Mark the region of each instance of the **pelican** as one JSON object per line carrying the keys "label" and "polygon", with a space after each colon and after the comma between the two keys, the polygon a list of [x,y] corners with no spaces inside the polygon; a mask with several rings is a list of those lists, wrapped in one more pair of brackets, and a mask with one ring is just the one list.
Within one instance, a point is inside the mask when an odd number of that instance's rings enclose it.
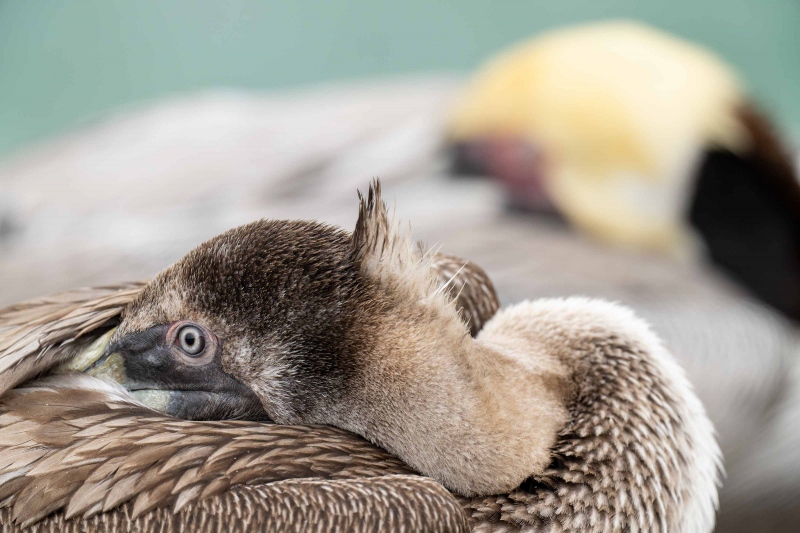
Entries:
{"label": "pelican", "polygon": [[353,233],[313,222],[261,221],[237,228],[208,241],[148,283],[73,292],[11,307],[0,314],[0,500],[5,508],[0,520],[6,528],[33,526],[42,530],[223,530],[394,529],[444,531],[712,531],[721,461],[712,426],[679,366],[644,321],[620,305],[585,298],[545,299],[521,303],[497,312],[493,288],[476,266],[464,277],[451,261],[421,250],[389,217],[376,182],[362,201]]}

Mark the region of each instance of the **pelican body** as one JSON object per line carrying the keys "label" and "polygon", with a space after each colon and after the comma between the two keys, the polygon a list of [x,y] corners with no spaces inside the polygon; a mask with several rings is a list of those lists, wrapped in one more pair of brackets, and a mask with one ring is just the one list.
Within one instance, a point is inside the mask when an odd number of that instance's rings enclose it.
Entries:
{"label": "pelican body", "polygon": [[[407,474],[420,473],[425,483],[437,482],[460,499],[465,515],[444,504],[425,516],[441,530],[460,530],[468,524],[477,531],[527,526],[558,531],[712,531],[720,458],[710,422],[678,365],[645,323],[628,310],[611,303],[579,298],[527,301],[497,312],[491,283],[477,275],[458,281],[459,271],[441,267],[441,256],[423,252],[388,216],[376,182],[361,201],[358,223],[352,233],[314,222],[261,221],[237,228],[206,242],[145,285],[100,294],[88,303],[67,299],[18,305],[0,314],[0,391],[8,391],[0,402],[0,445],[19,459],[0,464],[0,492],[15,521],[29,525],[51,513],[66,510],[66,517],[94,517],[136,498],[126,517],[134,520],[172,504],[179,512],[197,512],[207,498],[222,497],[240,485],[269,485],[279,479],[313,478],[325,483],[367,475],[377,486],[408,483]],[[341,439],[337,453],[352,447],[352,461],[298,471],[292,455],[275,452],[292,437],[274,440],[258,436],[298,429],[299,455],[327,452],[315,448],[313,432],[330,439],[331,426]],[[369,465],[358,466],[365,449],[358,436],[380,448]],[[354,487],[339,483],[325,488],[346,500]],[[395,504],[384,500],[372,503],[379,513]],[[409,493],[432,489],[413,480]],[[47,372],[55,375],[38,382],[25,382]],[[478,283],[462,298],[471,278]],[[454,273],[443,284],[439,272]],[[429,497],[447,499],[433,488]],[[263,459],[278,455],[277,465]]]}

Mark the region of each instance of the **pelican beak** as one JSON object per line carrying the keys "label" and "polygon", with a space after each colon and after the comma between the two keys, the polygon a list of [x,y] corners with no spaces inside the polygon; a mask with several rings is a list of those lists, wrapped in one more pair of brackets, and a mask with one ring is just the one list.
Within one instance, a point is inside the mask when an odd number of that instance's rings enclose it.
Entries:
{"label": "pelican beak", "polygon": [[244,419],[268,421],[269,418],[256,394],[240,381],[222,370],[220,353],[214,354],[207,364],[198,366],[185,364],[175,355],[166,342],[167,325],[159,325],[144,331],[129,334],[111,343],[113,330],[107,333],[86,350],[71,361],[65,370],[80,371],[99,378],[116,382],[128,389],[136,400],[153,409],[180,418],[194,420]]}

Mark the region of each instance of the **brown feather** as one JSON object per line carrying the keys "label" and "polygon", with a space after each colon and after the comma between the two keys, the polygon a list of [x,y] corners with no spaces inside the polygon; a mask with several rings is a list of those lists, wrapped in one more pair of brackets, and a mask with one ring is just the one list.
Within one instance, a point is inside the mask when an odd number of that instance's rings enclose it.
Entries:
{"label": "brown feather", "polygon": [[0,395],[23,382],[70,358],[76,353],[89,345],[95,337],[85,337],[88,333],[108,327],[113,324],[123,309],[140,291],[145,283],[127,283],[117,286],[77,290],[25,302],[0,310]]}
{"label": "brown feather", "polygon": [[445,286],[449,294],[455,301],[462,318],[469,325],[471,336],[476,336],[490,318],[494,316],[499,308],[499,301],[494,286],[485,271],[474,263],[451,255],[439,253],[433,256],[432,266],[438,274],[440,286]]}
{"label": "brown feather", "polygon": [[433,480],[416,476],[395,475],[357,479],[328,480],[312,479],[293,479],[267,485],[233,487],[219,495],[188,505],[178,513],[166,508],[159,508],[134,518],[132,503],[127,503],[114,512],[97,514],[83,520],[67,520],[60,512],[26,528],[12,522],[9,509],[0,509],[0,533],[64,533],[141,531],[151,533],[248,533],[253,531],[277,533],[347,531],[362,533],[382,531],[448,533],[462,533],[469,530],[462,510],[449,493]]}
{"label": "brown feather", "polygon": [[[546,386],[563,391],[571,417],[558,436],[550,466],[508,495],[456,499],[434,481],[414,474],[402,461],[351,433],[328,426],[273,425],[242,421],[190,422],[161,415],[136,404],[125,391],[91,378],[46,380],[7,392],[0,403],[0,457],[23,451],[13,470],[0,468],[0,494],[5,495],[0,523],[10,532],[57,511],[35,525],[33,530],[172,531],[290,530],[390,530],[465,531],[465,511],[475,531],[511,531],[545,529],[555,531],[666,531],[687,524],[708,525],[716,456],[705,419],[683,380],[654,337],[634,316],[608,304],[566,300],[523,304],[504,312],[505,322],[490,321],[481,337],[494,339],[516,327],[514,313],[525,319],[525,331],[570,369],[570,388],[555,380]],[[33,303],[0,312],[0,337],[3,392],[75,354],[80,341],[92,342],[91,328],[101,331],[113,325],[126,297],[134,299],[140,287],[85,292],[41,300],[42,313],[37,321]],[[374,264],[376,275],[391,277],[408,270],[403,261],[417,260],[409,242],[392,233],[376,188],[363,205],[353,242],[361,263],[384,258],[396,265]],[[496,302],[458,302],[464,318],[496,310]],[[444,291],[453,291],[459,278],[452,282],[454,260],[445,260],[438,282]],[[458,287],[460,297],[494,293],[490,283],[480,281],[472,287]],[[408,283],[409,290],[436,281],[424,272]],[[369,218],[382,221],[381,228],[361,224]],[[76,519],[64,522],[64,510]]]}
{"label": "brown feather", "polygon": [[[0,492],[9,484],[14,485],[6,505],[14,506],[11,518],[23,525],[27,525],[66,505],[68,516],[91,515],[103,508],[112,508],[135,499],[129,515],[132,520],[150,510],[182,499],[182,507],[190,506],[228,490],[233,480],[224,474],[234,463],[223,459],[235,448],[258,466],[234,470],[238,484],[283,482],[288,479],[344,479],[412,473],[400,461],[356,436],[332,427],[267,425],[253,422],[190,422],[159,415],[130,403],[124,395],[93,402],[74,390],[40,387],[14,390],[6,396],[0,418],[14,416],[18,408],[33,409],[40,414],[38,424],[14,425],[15,431],[24,433],[29,440],[16,444],[0,443],[0,456],[6,457],[18,450],[41,449],[45,457],[23,478],[15,478],[0,486]],[[52,440],[41,428],[62,420],[70,421],[62,429],[71,438]],[[142,438],[141,420],[147,420],[147,429],[154,433],[181,437],[168,441]],[[86,436],[82,422],[88,420],[105,430]],[[104,416],[107,422],[116,421],[119,429],[95,422]],[[87,454],[92,462],[75,468],[73,463],[87,460]],[[47,462],[50,457],[58,457],[59,461]],[[216,453],[217,461],[209,460]],[[97,391],[98,400],[104,395]]]}

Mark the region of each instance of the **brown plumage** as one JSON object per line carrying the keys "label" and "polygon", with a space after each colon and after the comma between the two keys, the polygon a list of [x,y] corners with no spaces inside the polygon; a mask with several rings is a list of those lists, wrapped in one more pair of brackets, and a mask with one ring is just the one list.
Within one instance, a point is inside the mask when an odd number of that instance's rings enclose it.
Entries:
{"label": "brown plumage", "polygon": [[[527,418],[561,421],[552,445],[538,451],[548,462],[518,489],[502,496],[458,498],[475,530],[517,530],[533,526],[559,531],[708,531],[713,521],[718,454],[707,419],[678,368],[644,324],[621,307],[587,300],[546,300],[513,306],[488,322],[476,339],[446,340],[467,332],[451,300],[452,289],[431,278],[407,238],[394,233],[376,189],[362,206],[362,216],[354,236],[357,263],[371,277],[364,282],[341,266],[346,254],[336,243],[350,240],[345,233],[322,232],[333,252],[314,260],[332,261],[339,302],[364,295],[346,293],[363,282],[385,287],[399,311],[368,287],[370,312],[402,313],[408,321],[394,321],[396,331],[375,330],[383,347],[445,339],[452,347],[502,345],[534,358],[535,372],[508,364],[504,351],[491,352],[495,366],[480,367],[475,379],[494,385],[493,373],[506,367],[518,389],[486,391],[513,402],[516,392],[537,398],[511,419],[501,410],[485,421],[477,414],[474,431],[505,432],[504,419],[525,436]],[[280,528],[303,530],[328,496],[335,506],[345,505],[363,487],[373,516],[393,516],[409,530],[459,530],[464,516],[453,512],[452,499],[425,478],[391,475],[411,473],[402,463],[350,433],[321,426],[280,426],[237,421],[203,422],[179,421],[136,405],[123,389],[87,376],[58,376],[8,393],[0,407],[0,456],[8,458],[0,470],[0,493],[17,521],[33,521],[60,508],[79,518],[132,501],[121,509],[87,519],[101,527],[118,528],[135,515],[146,521],[163,519],[169,504],[182,509],[169,524],[177,530],[230,506],[230,499],[241,496],[247,517],[300,512],[292,495],[314,502],[305,518],[290,517]],[[85,314],[92,302],[75,292],[72,305],[66,296],[40,302],[40,321],[32,303],[12,308],[0,318],[5,366],[2,383],[7,390],[57,362],[89,349],[91,335],[44,338],[52,332],[84,331],[80,321],[89,319],[98,333],[117,322],[106,303],[102,321]],[[223,280],[233,275],[245,288],[250,280],[245,263],[229,273],[227,264],[208,264],[237,243],[225,237],[203,246],[136,295],[132,290],[115,300],[124,311],[111,347],[147,329],[154,319],[179,309],[192,310],[169,290],[171,279],[191,279],[201,264]],[[312,418],[321,398],[290,397],[284,412],[279,388],[274,398],[263,393],[263,385],[245,376],[272,419]],[[431,462],[413,452],[421,439],[393,441],[394,434],[366,428],[363,433],[428,470],[445,466],[443,478],[449,485],[447,454]],[[363,365],[377,364],[368,358],[331,371],[330,385],[336,392],[338,372],[355,388]],[[366,353],[415,357],[414,352],[377,352],[364,331],[355,339]],[[382,487],[397,495],[416,493],[397,514],[389,513],[391,497]],[[446,353],[437,348],[428,354],[448,376]],[[310,226],[284,225],[293,240]],[[472,309],[494,309],[494,304],[462,304],[468,317]],[[247,368],[234,358],[225,369],[235,374]],[[46,518],[43,527],[59,527],[63,514]],[[114,291],[99,291],[97,301],[115,301]],[[455,402],[469,402],[469,388],[461,388]],[[424,377],[437,386],[449,385],[426,371]],[[551,398],[561,398],[563,407],[543,408]],[[453,441],[448,453],[457,456],[464,443]],[[490,459],[476,446],[473,462]],[[441,397],[415,397],[436,407]],[[415,387],[401,373],[396,379],[401,386]],[[401,405],[390,416],[409,417]],[[295,492],[281,492],[281,483],[293,484]],[[396,371],[413,375],[415,369],[399,365]],[[320,350],[311,334],[306,349]],[[442,431],[452,432],[446,410]],[[318,477],[316,482],[276,480]],[[273,499],[275,493],[286,496],[285,506]],[[307,311],[293,309],[307,320],[315,320]],[[414,338],[416,323],[427,336]],[[396,384],[378,381],[389,393]],[[242,295],[227,294],[229,306]],[[200,295],[221,306],[206,290]],[[267,503],[252,494],[269,494]],[[270,242],[280,249],[280,241],[270,236]],[[459,404],[442,403],[458,412]],[[412,405],[422,413],[429,405]],[[356,402],[352,410],[369,409]],[[528,390],[523,379],[535,381]],[[402,431],[415,431],[413,422]]]}
{"label": "brown plumage", "polygon": [[470,334],[475,337],[487,321],[492,318],[499,308],[499,302],[493,284],[483,270],[472,263],[451,255],[438,253],[432,257],[432,266],[438,274],[443,286],[454,299],[462,317],[470,328]]}
{"label": "brown plumage", "polygon": [[[225,516],[240,497],[245,504],[235,514],[243,515],[243,522],[233,525],[243,532],[259,522],[277,532],[309,522],[323,532],[329,526],[344,526],[355,518],[347,513],[357,511],[366,532],[381,524],[393,524],[413,530],[439,527],[441,531],[458,531],[465,518],[445,489],[431,480],[417,476],[402,462],[354,435],[332,427],[267,425],[245,421],[195,422],[173,419],[131,403],[129,396],[111,388],[98,390],[84,389],[75,383],[15,390],[5,398],[0,421],[5,436],[23,434],[34,439],[21,448],[19,439],[5,440],[2,462],[5,474],[17,470],[25,475],[7,478],[0,494],[11,505],[5,515],[7,528],[13,519],[23,527],[37,522],[56,509],[65,511],[42,522],[41,530],[60,530],[62,522],[76,528],[85,523],[105,527],[115,523],[141,526],[166,520],[165,531],[192,531],[191,524],[206,520],[209,530],[230,531],[230,516]],[[77,516],[87,520],[63,522]],[[231,496],[228,490],[243,484]]]}
{"label": "brown plumage", "polygon": [[0,314],[0,394],[22,382],[48,369],[56,363],[69,358],[95,340],[97,334],[117,322],[121,311],[143,287],[145,283],[127,283],[118,286],[76,290],[29,301],[6,308]]}

